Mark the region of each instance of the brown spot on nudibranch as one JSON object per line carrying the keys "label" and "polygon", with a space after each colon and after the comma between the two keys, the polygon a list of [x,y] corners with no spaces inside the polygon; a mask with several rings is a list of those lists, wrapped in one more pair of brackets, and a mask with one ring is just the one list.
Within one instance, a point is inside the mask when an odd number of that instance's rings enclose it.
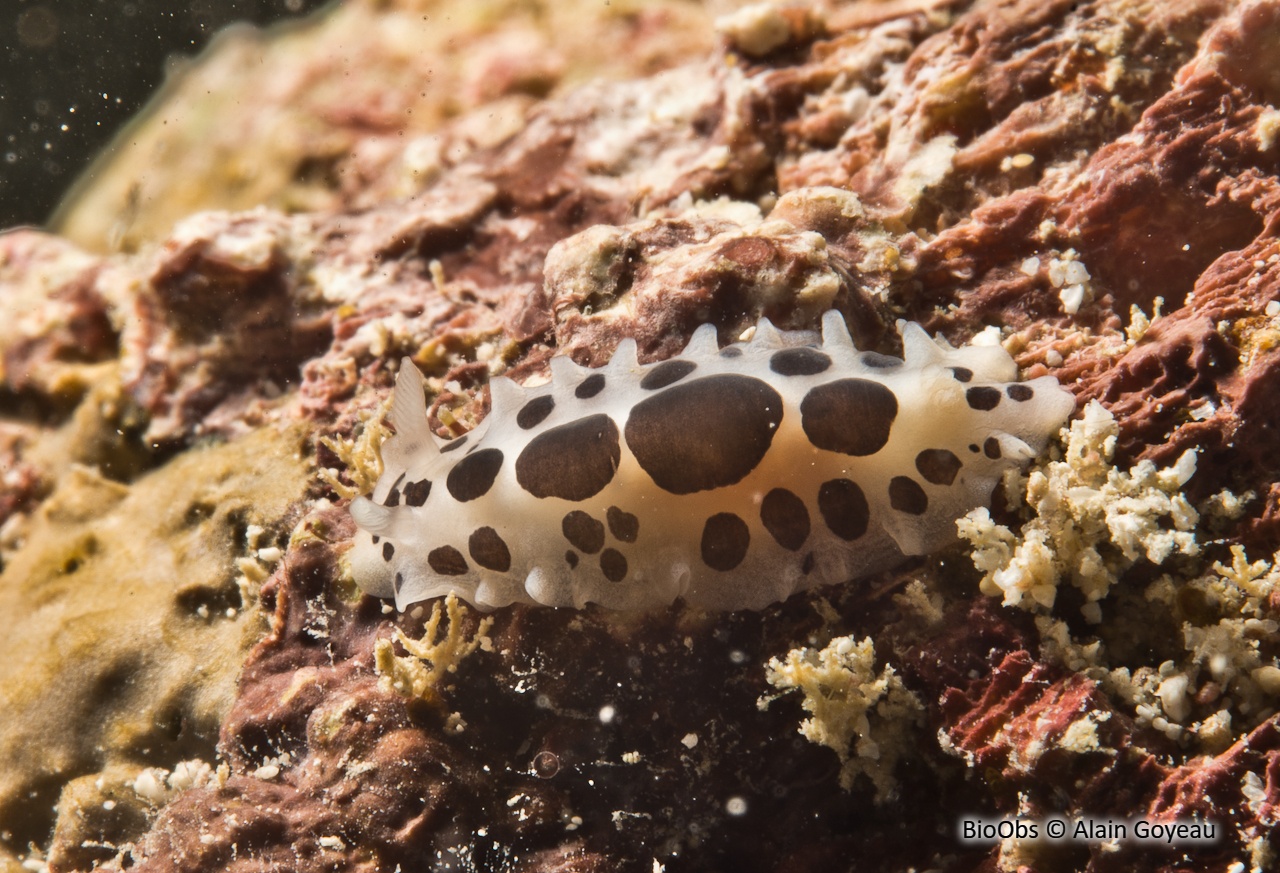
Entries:
{"label": "brown spot on nudibranch", "polygon": [[424,505],[431,491],[432,485],[432,481],[424,479],[405,485],[404,494],[406,505],[413,507],[420,507]]}
{"label": "brown spot on nudibranch", "polygon": [[733,513],[719,513],[708,518],[704,526],[701,542],[701,556],[705,564],[710,568],[721,571],[728,571],[737,567],[745,557],[750,543],[750,535],[749,528],[743,520]]}
{"label": "brown spot on nudibranch", "polygon": [[1001,459],[1002,453],[999,440],[995,437],[988,437],[983,444],[983,452],[989,459],[996,460]]}
{"label": "brown spot on nudibranch", "polygon": [[450,471],[446,480],[446,487],[451,495],[460,502],[467,502],[483,496],[490,490],[503,463],[503,454],[500,450],[491,448],[478,451],[463,458]]}
{"label": "brown spot on nudibranch", "polygon": [[445,443],[439,450],[442,453],[447,453],[455,451],[466,445],[468,441],[469,434],[465,434]]}
{"label": "brown spot on nudibranch", "polygon": [[523,430],[533,429],[543,422],[552,412],[555,406],[555,399],[550,395],[543,395],[532,399],[525,403],[516,416],[516,423]]}
{"label": "brown spot on nudibranch", "polygon": [[920,515],[928,510],[928,498],[922,487],[916,482],[908,477],[898,476],[891,479],[889,487],[890,504],[895,510],[914,515]]}
{"label": "brown spot on nudibranch", "polygon": [[552,428],[530,441],[515,461],[516,480],[524,490],[538,498],[553,497],[573,501],[585,500],[600,492],[613,478],[621,458],[618,428],[606,414],[596,414]]}
{"label": "brown spot on nudibranch", "polygon": [[856,483],[847,479],[835,479],[826,482],[819,488],[818,503],[819,510],[829,530],[838,537],[847,541],[856,540],[865,534],[868,528],[870,519],[870,509],[864,493]]}
{"label": "brown spot on nudibranch", "polygon": [[899,367],[904,363],[901,359],[873,352],[864,352],[859,357],[860,362],[869,368],[886,370]]}
{"label": "brown spot on nudibranch", "polygon": [[691,361],[679,359],[672,359],[653,365],[640,381],[640,387],[645,390],[659,390],[677,382],[696,370],[696,364]]}
{"label": "brown spot on nudibranch", "polygon": [[610,531],[617,540],[627,543],[634,543],[638,537],[639,527],[639,521],[638,517],[615,506],[610,506],[606,513],[606,518]]}
{"label": "brown spot on nudibranch", "polygon": [[962,466],[960,459],[951,451],[944,449],[927,449],[920,452],[916,457],[915,464],[917,469],[925,480],[933,484],[947,486],[951,485]]}
{"label": "brown spot on nudibranch", "polygon": [[576,569],[579,562],[579,557],[577,553],[569,549],[565,554],[565,559],[570,569]]}
{"label": "brown spot on nudibranch", "polygon": [[604,546],[605,532],[604,524],[583,511],[573,510],[565,515],[562,521],[562,532],[565,538],[578,549],[588,554],[595,554]]}
{"label": "brown spot on nudibranch", "polygon": [[962,367],[952,367],[950,369],[955,379],[962,383],[966,383],[972,380],[974,374],[972,370]]}
{"label": "brown spot on nudibranch", "polygon": [[505,573],[510,569],[511,559],[509,548],[500,535],[491,527],[477,528],[469,537],[468,548],[471,557],[479,566],[492,571]]}
{"label": "brown spot on nudibranch", "polygon": [[401,474],[394,482],[384,502],[384,506],[391,507],[399,506],[401,495],[399,487],[405,478],[405,474]]}
{"label": "brown spot on nudibranch", "polygon": [[1006,394],[1012,399],[1018,402],[1025,402],[1031,400],[1034,396],[1034,390],[1029,386],[1022,384],[1013,384],[1006,387]]}
{"label": "brown spot on nudibranch", "polygon": [[392,560],[395,550],[394,545],[390,542],[383,543],[382,552],[383,561],[389,562]]}
{"label": "brown spot on nudibranch", "polygon": [[849,378],[820,385],[809,391],[801,403],[802,426],[810,441],[819,448],[854,456],[867,456],[879,451],[888,441],[891,428],[898,412],[898,404],[893,392],[879,383],[863,379]]}
{"label": "brown spot on nudibranch", "polygon": [[826,371],[832,364],[831,357],[815,348],[798,347],[779,350],[770,357],[770,369],[777,374],[789,377],[815,375]]}
{"label": "brown spot on nudibranch", "polygon": [[606,382],[604,374],[595,373],[588,376],[574,389],[575,396],[579,399],[589,399],[600,393],[604,389]]}
{"label": "brown spot on nudibranch", "polygon": [[966,401],[971,408],[981,411],[989,411],[996,408],[1001,400],[1001,393],[998,389],[984,386],[966,389]]}
{"label": "brown spot on nudibranch", "polygon": [[767,452],[783,414],[782,399],[774,389],[762,380],[740,375],[728,374],[707,377],[677,386],[635,405],[625,427],[625,439],[640,465],[659,487],[674,494],[688,494],[738,483],[756,468]]}
{"label": "brown spot on nudibranch", "polygon": [[766,494],[761,504],[761,521],[768,532],[779,545],[791,551],[796,551],[802,547],[810,532],[810,520],[808,511],[803,501],[791,491],[783,488],[776,488]]}
{"label": "brown spot on nudibranch", "polygon": [[729,359],[738,358],[743,354],[743,350],[737,346],[731,346],[721,349],[719,353],[721,357]]}
{"label": "brown spot on nudibranch", "polygon": [[626,558],[615,549],[609,548],[603,551],[600,558],[600,568],[607,579],[612,582],[621,582],[626,576],[628,568]]}
{"label": "brown spot on nudibranch", "polygon": [[437,548],[428,553],[427,560],[429,565],[433,571],[441,575],[448,576],[465,575],[468,571],[468,566],[462,554],[455,548],[446,545]]}

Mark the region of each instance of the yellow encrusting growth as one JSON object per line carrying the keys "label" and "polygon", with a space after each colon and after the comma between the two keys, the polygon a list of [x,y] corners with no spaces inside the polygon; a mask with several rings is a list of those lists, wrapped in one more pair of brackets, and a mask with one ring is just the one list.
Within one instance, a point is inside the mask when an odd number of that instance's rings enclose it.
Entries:
{"label": "yellow encrusting growth", "polygon": [[1171,467],[1159,469],[1150,461],[1142,461],[1125,473],[1112,464],[1119,427],[1111,413],[1094,400],[1070,426],[1064,456],[1033,467],[1026,479],[1025,502],[1037,515],[1015,535],[1009,528],[995,523],[986,508],[976,509],[957,522],[959,534],[973,545],[972,560],[985,575],[981,584],[984,594],[1003,595],[1005,605],[1048,608],[1053,605],[1059,583],[1066,577],[1087,596],[1086,615],[1093,621],[1101,618],[1096,602],[1104,598],[1121,573],[1142,559],[1158,565],[1174,554],[1195,555],[1199,549],[1194,532],[1200,516],[1180,490],[1195,472],[1195,451],[1186,451]]}
{"label": "yellow encrusting growth", "polygon": [[[492,652],[492,642],[487,633],[494,620],[490,617],[482,618],[473,635],[465,636],[463,620],[467,610],[453,593],[441,600],[436,601],[421,638],[414,641],[397,628],[395,640],[409,653],[404,657],[396,656],[392,639],[379,639],[375,645],[375,669],[381,677],[380,685],[385,690],[432,704],[441,704],[445,676],[456,672],[458,665],[478,648]],[[447,629],[442,634],[439,623],[447,617]]]}
{"label": "yellow encrusting growth", "polygon": [[1280,585],[1280,552],[1276,553],[1274,564],[1263,559],[1250,563],[1244,546],[1238,544],[1231,547],[1232,561],[1230,567],[1220,562],[1215,562],[1212,569],[1222,579],[1230,583],[1245,594],[1246,602],[1243,606],[1245,612],[1261,614],[1264,603]]}
{"label": "yellow encrusting growth", "polygon": [[[813,715],[802,722],[799,731],[806,739],[834,750],[841,760],[840,785],[849,791],[858,775],[865,775],[875,786],[877,802],[889,800],[897,790],[893,772],[898,761],[911,750],[910,731],[903,728],[919,720],[922,710],[921,704],[888,664],[876,675],[874,644],[870,637],[856,643],[851,636],[836,637],[821,650],[803,647],[789,651],[782,659],[772,658],[767,665],[767,681],[782,692],[798,689],[804,695],[803,708]],[[775,697],[765,696],[757,704],[763,710]]]}
{"label": "yellow encrusting growth", "polygon": [[320,437],[319,442],[333,452],[345,465],[353,485],[348,485],[341,481],[338,470],[333,469],[322,469],[319,473],[341,498],[351,499],[372,490],[383,470],[381,447],[391,433],[384,423],[391,403],[389,395],[373,412],[362,415],[363,429],[350,439],[325,436]]}

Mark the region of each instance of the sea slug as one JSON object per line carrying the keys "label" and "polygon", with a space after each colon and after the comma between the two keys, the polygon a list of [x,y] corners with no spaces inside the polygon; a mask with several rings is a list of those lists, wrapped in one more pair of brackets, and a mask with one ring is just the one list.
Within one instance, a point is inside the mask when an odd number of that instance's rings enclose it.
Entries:
{"label": "sea slug", "polygon": [[441,442],[429,430],[421,375],[407,358],[401,365],[389,418],[396,432],[383,446],[384,470],[370,498],[355,498],[350,511],[361,529],[351,555],[352,573],[363,591],[394,600],[398,608],[451,592],[482,608],[521,602],[558,606],[639,609],[669,604],[677,598],[707,609],[757,609],[808,588],[863,577],[956,540],[956,519],[988,501],[1002,472],[1031,458],[1062,425],[1074,407],[1073,397],[1050,376],[1018,383],[1014,361],[998,346],[949,347],[910,322],[901,324],[904,360],[856,349],[841,314],[824,315],[820,345],[814,333],[783,333],[761,319],[751,339],[719,349],[714,326],[701,326],[677,358],[641,366],[633,340],[622,341],[609,364],[596,370],[580,367],[564,356],[551,359],[551,383],[525,388],[502,376],[491,381],[492,412],[473,432]]}

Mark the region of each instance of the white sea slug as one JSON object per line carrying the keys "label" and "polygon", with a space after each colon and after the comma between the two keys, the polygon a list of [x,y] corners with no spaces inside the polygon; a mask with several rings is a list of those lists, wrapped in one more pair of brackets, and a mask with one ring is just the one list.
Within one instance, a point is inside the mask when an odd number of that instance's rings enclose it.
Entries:
{"label": "white sea slug", "polygon": [[528,388],[500,376],[491,382],[492,412],[473,432],[440,442],[428,428],[421,375],[407,358],[401,365],[389,418],[397,433],[383,444],[384,471],[370,498],[356,498],[350,511],[361,529],[350,558],[354,577],[366,593],[394,599],[398,608],[451,592],[483,608],[522,602],[555,606],[639,609],[671,604],[676,598],[709,609],[757,609],[809,588],[865,576],[954,541],[958,517],[987,502],[1002,473],[1037,453],[1073,410],[1073,397],[1050,376],[1017,383],[1017,365],[999,346],[955,347],[933,341],[917,324],[901,325],[905,360],[856,350],[839,312],[823,317],[821,343],[798,344],[813,334],[784,334],[762,319],[749,342],[718,348],[714,326],[701,326],[679,358],[640,366],[633,340],[622,341],[608,366],[582,369],[564,356],[551,359],[552,382]]}

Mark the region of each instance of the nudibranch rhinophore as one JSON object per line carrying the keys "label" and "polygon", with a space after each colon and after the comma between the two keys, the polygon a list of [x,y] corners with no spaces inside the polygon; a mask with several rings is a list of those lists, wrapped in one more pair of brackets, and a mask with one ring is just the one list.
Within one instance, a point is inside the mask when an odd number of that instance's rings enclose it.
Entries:
{"label": "nudibranch rhinophore", "polygon": [[561,356],[551,360],[551,382],[528,388],[501,376],[491,381],[492,412],[472,433],[442,442],[429,429],[421,374],[407,357],[401,364],[389,418],[396,432],[383,446],[384,470],[371,496],[355,498],[350,511],[361,529],[349,560],[362,590],[405,606],[452,592],[485,609],[520,602],[557,606],[644,609],[684,601],[707,609],[757,609],[806,589],[865,576],[954,541],[957,518],[988,501],[1003,472],[1032,458],[1069,417],[1075,400],[1050,376],[1019,383],[1016,364],[999,346],[950,347],[909,322],[900,324],[905,359],[857,350],[839,312],[824,315],[820,345],[812,334],[783,333],[761,319],[751,339],[719,349],[714,326],[700,326],[679,357],[641,366],[633,339],[623,341],[606,367],[586,369]]}

